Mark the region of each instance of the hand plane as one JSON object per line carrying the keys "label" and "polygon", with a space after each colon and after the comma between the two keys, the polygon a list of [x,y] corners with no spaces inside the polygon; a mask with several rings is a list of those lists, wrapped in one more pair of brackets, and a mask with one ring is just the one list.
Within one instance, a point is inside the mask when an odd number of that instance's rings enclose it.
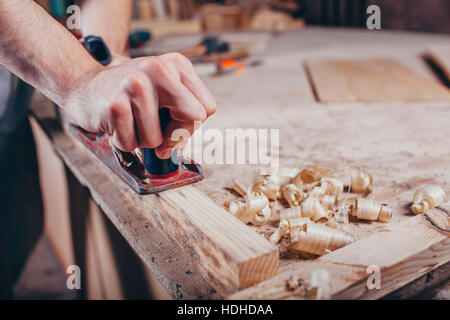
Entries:
{"label": "hand plane", "polygon": [[[148,194],[157,193],[165,190],[190,184],[199,181],[203,179],[203,172],[201,166],[188,159],[182,159],[177,156],[177,150],[175,150],[171,158],[162,160],[157,157],[154,149],[137,149],[132,152],[124,152],[118,149],[110,143],[107,135],[100,133],[92,133],[72,124],[69,127],[69,131],[90,150],[106,165],[117,175],[129,185],[133,190],[139,194]],[[90,36],[84,39],[84,45],[91,55],[104,65],[106,65],[111,61],[110,54],[108,49],[100,37]],[[170,120],[170,114],[168,108],[162,108],[159,113],[162,132]]]}

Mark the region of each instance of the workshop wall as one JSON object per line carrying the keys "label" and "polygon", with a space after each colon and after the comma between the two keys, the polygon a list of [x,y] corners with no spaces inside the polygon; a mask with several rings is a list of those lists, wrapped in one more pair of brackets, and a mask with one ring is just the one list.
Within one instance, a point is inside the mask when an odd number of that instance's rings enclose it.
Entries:
{"label": "workshop wall", "polygon": [[[367,16],[366,10],[369,5],[376,4],[381,8],[382,29],[392,29],[431,32],[450,33],[450,2],[446,0],[313,0],[178,0],[135,0],[135,12],[136,18],[147,19],[192,19],[198,17],[204,18],[204,11],[206,7],[210,13],[212,6],[216,5],[214,19],[216,23],[214,28],[223,21],[223,30],[236,29],[248,29],[252,25],[251,20],[261,10],[270,10],[279,13],[287,14],[294,18],[301,18],[308,24],[313,25],[355,27],[365,28]],[[225,18],[221,20],[217,18],[217,11],[222,11]],[[270,19],[267,14],[264,18]]]}

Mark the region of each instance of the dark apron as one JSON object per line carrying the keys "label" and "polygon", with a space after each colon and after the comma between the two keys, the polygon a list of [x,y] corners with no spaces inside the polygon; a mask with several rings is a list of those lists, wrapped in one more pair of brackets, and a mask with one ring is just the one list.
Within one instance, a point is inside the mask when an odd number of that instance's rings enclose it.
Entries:
{"label": "dark apron", "polygon": [[30,86],[0,67],[0,298],[11,298],[12,287],[19,277],[28,257],[43,229],[43,208],[39,180],[36,152],[32,132],[27,118],[29,113],[29,106],[33,90]]}

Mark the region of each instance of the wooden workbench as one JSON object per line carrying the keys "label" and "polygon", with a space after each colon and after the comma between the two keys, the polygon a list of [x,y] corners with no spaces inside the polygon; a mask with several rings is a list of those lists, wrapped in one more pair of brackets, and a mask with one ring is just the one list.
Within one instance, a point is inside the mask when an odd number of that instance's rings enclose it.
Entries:
{"label": "wooden workbench", "polygon": [[[301,31],[275,35],[262,33],[246,34],[228,34],[227,37],[252,42],[252,59],[261,59],[262,65],[247,68],[243,73],[211,77],[211,66],[198,65],[199,73],[215,96],[219,106],[217,113],[205,124],[204,129],[216,128],[222,131],[235,128],[280,128],[280,165],[284,167],[303,167],[316,164],[344,170],[360,167],[374,174],[375,188],[372,196],[389,204],[395,209],[391,225],[379,223],[353,223],[349,230],[357,240],[353,259],[346,247],[312,262],[299,255],[293,254],[281,249],[279,275],[256,286],[233,294],[231,298],[278,297],[269,293],[272,288],[279,286],[292,274],[307,282],[307,277],[316,266],[328,266],[333,278],[333,293],[335,298],[380,298],[441,266],[440,280],[448,279],[448,264],[442,268],[450,259],[450,242],[447,235],[435,229],[420,217],[412,217],[407,207],[416,188],[425,183],[433,181],[443,186],[446,192],[450,192],[450,153],[446,145],[450,135],[450,102],[446,101],[325,104],[316,101],[302,63],[309,58],[391,57],[427,78],[437,80],[421,56],[428,45],[450,43],[449,36],[385,31],[367,31],[309,28]],[[72,140],[63,133],[48,127],[48,132],[58,155],[82,183],[88,186],[96,201],[171,295],[177,298],[222,298],[181,253],[167,241],[157,235],[157,230],[144,231],[149,227],[144,218],[136,213],[129,214],[127,225],[118,223],[114,209],[101,198],[102,178],[110,179],[108,170],[97,170],[99,165],[91,155],[80,161],[74,161]],[[219,205],[237,197],[226,188],[234,178],[249,184],[257,177],[260,167],[255,165],[204,165],[205,179],[195,186]],[[364,290],[368,260],[385,268],[387,276],[381,290]],[[186,36],[159,40],[152,45],[163,51],[164,47],[174,50],[174,44],[188,47],[199,40],[201,36]],[[277,226],[276,214],[266,226],[254,229],[266,238]],[[89,162],[96,170],[95,181],[76,165]],[[402,248],[395,244],[410,245],[411,256],[406,256],[407,264],[395,264],[402,261]],[[375,247],[372,252],[365,252],[365,245]],[[36,106],[37,114],[45,115],[40,106]],[[131,210],[118,205],[119,210]],[[137,236],[145,239],[130,240]]]}

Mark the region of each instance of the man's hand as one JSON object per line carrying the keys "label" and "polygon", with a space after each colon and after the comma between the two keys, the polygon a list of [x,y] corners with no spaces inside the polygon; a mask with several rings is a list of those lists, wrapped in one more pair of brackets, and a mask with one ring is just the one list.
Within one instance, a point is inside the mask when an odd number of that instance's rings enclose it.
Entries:
{"label": "man's hand", "polygon": [[[103,67],[91,57],[78,40],[52,18],[41,8],[31,0],[9,0],[0,2],[0,64],[39,90],[61,107],[72,117],[74,122],[89,131],[107,133],[119,149],[130,151],[137,147],[157,148],[157,154],[162,158],[169,158],[176,142],[170,140],[172,131],[179,128],[187,129],[191,134],[194,128],[194,121],[203,121],[216,110],[216,104],[211,94],[196,74],[192,65],[183,55],[175,54],[129,60],[114,66]],[[129,16],[119,25],[116,20],[120,18],[122,11],[131,12],[131,1],[127,0],[118,1],[113,4],[108,0],[83,1],[83,34],[99,35],[104,38],[111,51],[120,55],[128,33],[127,23]],[[162,134],[158,112],[161,107],[169,107],[172,120]],[[101,18],[96,13],[102,13]]]}
{"label": "man's hand", "polygon": [[[194,122],[205,120],[216,111],[216,103],[210,92],[196,74],[190,61],[182,55],[177,53],[171,53],[162,56],[141,58],[129,60],[115,66],[100,68],[94,72],[87,74],[77,87],[69,94],[62,107],[72,118],[74,122],[86,130],[93,132],[103,132],[109,135],[114,145],[124,151],[131,151],[137,148],[157,148],[157,153],[160,158],[169,158],[177,142],[171,141],[171,135],[174,130],[181,128],[186,129],[192,134],[194,127]],[[164,133],[161,130],[158,112],[163,107],[170,109],[171,119]]]}

